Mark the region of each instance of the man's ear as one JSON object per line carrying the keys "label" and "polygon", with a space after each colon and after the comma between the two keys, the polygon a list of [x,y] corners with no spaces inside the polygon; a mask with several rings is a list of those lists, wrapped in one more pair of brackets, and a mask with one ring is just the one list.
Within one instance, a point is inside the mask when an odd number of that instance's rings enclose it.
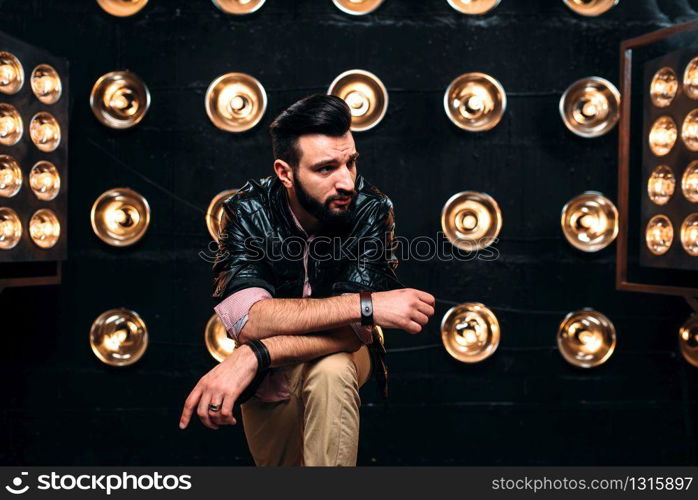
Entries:
{"label": "man's ear", "polygon": [[291,166],[286,162],[280,159],[276,159],[274,163],[274,169],[277,176],[286,188],[292,188],[294,184],[293,183],[293,172]]}

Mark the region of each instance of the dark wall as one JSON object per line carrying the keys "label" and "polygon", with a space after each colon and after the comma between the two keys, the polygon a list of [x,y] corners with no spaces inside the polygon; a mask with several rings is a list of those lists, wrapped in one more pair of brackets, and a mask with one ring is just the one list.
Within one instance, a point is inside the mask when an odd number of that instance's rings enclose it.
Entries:
{"label": "dark wall", "polygon": [[[682,298],[615,291],[615,245],[592,255],[576,251],[561,237],[559,210],[572,196],[593,188],[616,200],[617,130],[594,140],[579,139],[565,129],[556,110],[560,94],[575,79],[596,74],[618,83],[619,41],[696,17],[698,0],[625,0],[599,19],[578,17],[557,0],[506,0],[484,19],[460,15],[443,0],[389,0],[372,15],[355,18],[340,13],[329,0],[271,0],[253,17],[224,16],[207,0],[154,0],[134,18],[118,19],[105,14],[93,0],[0,0],[0,30],[71,60],[69,258],[61,286],[5,290],[0,296],[2,408],[0,412],[0,464],[252,464],[240,427],[210,431],[197,422],[183,433],[177,426],[183,401],[200,376],[215,364],[203,344],[203,329],[212,309],[210,266],[197,256],[209,244],[203,213],[214,194],[272,172],[267,125],[280,110],[305,94],[324,91],[338,73],[354,67],[376,72],[390,91],[390,106],[384,121],[372,131],[356,134],[363,174],[394,200],[398,235],[413,237],[436,233],[442,205],[453,193],[468,189],[488,192],[501,204],[504,221],[496,262],[403,262],[398,271],[405,284],[430,291],[439,299],[435,317],[420,336],[388,331],[391,396],[387,404],[379,398],[372,382],[363,391],[360,464],[581,464],[698,464],[696,372],[676,351],[677,329],[690,313]],[[204,111],[204,93],[212,79],[230,70],[251,73],[266,86],[270,105],[260,127],[235,136],[213,127]],[[442,94],[455,75],[478,70],[495,76],[505,87],[510,105],[501,123],[488,133],[468,134],[452,125],[443,113]],[[440,343],[439,320],[453,303],[479,301],[493,309],[501,324],[502,341],[493,357],[472,367],[449,358]],[[105,189],[127,185],[145,195],[153,210],[152,224],[144,241],[125,250],[106,247],[90,230],[89,213],[92,202]],[[618,330],[618,349],[606,365],[586,372],[567,365],[554,347],[557,326],[567,312],[589,306],[609,315]],[[140,75],[152,91],[152,107],[143,122],[129,131],[115,131],[101,126],[89,111],[88,96],[95,79],[108,71],[128,68]],[[137,310],[150,327],[151,345],[141,362],[117,370],[99,362],[89,348],[90,323],[104,310],[121,306]]]}

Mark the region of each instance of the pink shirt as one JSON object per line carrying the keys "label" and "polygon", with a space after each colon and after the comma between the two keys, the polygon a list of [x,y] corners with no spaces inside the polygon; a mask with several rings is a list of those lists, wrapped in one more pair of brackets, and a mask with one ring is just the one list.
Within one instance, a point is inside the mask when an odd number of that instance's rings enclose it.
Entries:
{"label": "pink shirt", "polygon": [[[214,309],[225,327],[228,334],[237,344],[239,335],[247,321],[250,308],[258,301],[268,298],[272,298],[271,294],[265,289],[260,287],[250,287],[234,293],[219,303]],[[288,400],[290,396],[287,379],[281,371],[276,368],[271,368],[254,395],[263,402],[274,402]],[[315,236],[308,235],[289,206],[289,210],[297,227],[301,230],[306,237],[306,244],[304,254],[304,266],[305,274],[303,292],[303,298],[310,297],[312,293],[308,275],[308,260],[309,244]],[[352,328],[365,345],[372,342],[372,326],[361,326],[359,322],[350,324]]]}

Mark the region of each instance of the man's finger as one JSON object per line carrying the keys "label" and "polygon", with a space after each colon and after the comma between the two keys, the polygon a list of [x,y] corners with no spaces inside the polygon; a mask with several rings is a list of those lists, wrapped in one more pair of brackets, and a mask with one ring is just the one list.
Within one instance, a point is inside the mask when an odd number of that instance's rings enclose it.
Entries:
{"label": "man's finger", "polygon": [[417,309],[422,313],[430,317],[434,314],[434,307],[432,306],[427,303],[420,300],[417,305]]}
{"label": "man's finger", "polygon": [[426,292],[418,291],[418,298],[422,301],[427,303],[434,307],[435,304],[435,298],[430,294]]}
{"label": "man's finger", "polygon": [[223,398],[223,395],[219,395],[211,398],[211,404],[218,406],[218,411],[212,411],[209,407],[208,414],[210,419],[214,424],[219,426],[223,424],[221,414],[221,410]]}
{"label": "man's finger", "polygon": [[222,424],[236,425],[236,420],[233,414],[233,409],[236,399],[234,395],[230,394],[226,394],[224,397],[223,402],[221,406],[221,411],[220,415]]}
{"label": "man's finger", "polygon": [[407,326],[406,331],[411,334],[416,334],[422,331],[422,326],[418,324],[418,323],[414,321],[410,321]]}
{"label": "man's finger", "polygon": [[208,393],[204,393],[200,399],[199,402],[197,413],[200,419],[205,426],[212,429],[217,430],[218,426],[211,422],[209,415],[208,405],[211,400],[211,395]]}
{"label": "man's finger", "polygon": [[413,317],[411,317],[413,321],[418,323],[423,326],[424,325],[428,322],[428,317],[424,314],[418,311],[413,311],[412,316]]}
{"label": "man's finger", "polygon": [[191,416],[197,405],[201,396],[202,390],[198,384],[192,391],[185,402],[179,425],[180,429],[185,429],[190,422]]}

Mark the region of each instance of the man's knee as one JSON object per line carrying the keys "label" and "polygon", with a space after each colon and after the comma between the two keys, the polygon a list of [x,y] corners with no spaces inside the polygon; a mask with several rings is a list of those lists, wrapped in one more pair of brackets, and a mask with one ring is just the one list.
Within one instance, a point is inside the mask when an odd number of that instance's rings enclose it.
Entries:
{"label": "man's knee", "polygon": [[305,387],[322,386],[332,387],[341,386],[347,386],[351,388],[358,389],[358,381],[357,370],[353,360],[351,354],[346,352],[339,352],[324,357],[314,362],[310,367],[306,375]]}

